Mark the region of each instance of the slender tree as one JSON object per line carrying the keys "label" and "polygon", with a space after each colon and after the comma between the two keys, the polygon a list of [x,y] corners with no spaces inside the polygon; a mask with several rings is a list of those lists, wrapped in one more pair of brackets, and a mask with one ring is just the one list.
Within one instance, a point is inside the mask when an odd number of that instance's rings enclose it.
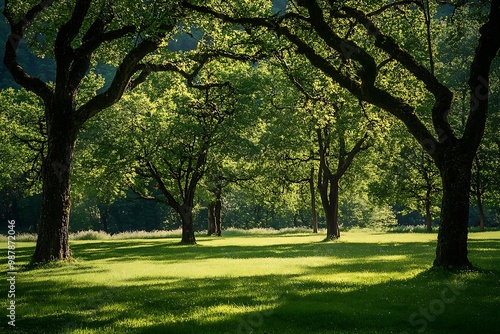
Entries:
{"label": "slender tree", "polygon": [[[245,119],[237,88],[243,75],[232,83],[225,80],[233,76],[218,70],[224,67],[230,72],[239,70],[243,73],[249,71],[250,65],[227,60],[222,64],[215,62],[206,65],[202,70],[196,66],[194,75],[178,68],[179,75],[156,74],[151,82],[145,84],[136,92],[126,96],[117,108],[128,115],[125,119],[117,120],[117,126],[106,133],[113,148],[115,164],[121,165],[120,160],[128,161],[120,173],[130,176],[128,184],[140,197],[167,204],[175,210],[179,216],[182,224],[182,243],[195,244],[193,211],[197,203],[197,190],[209,171],[214,172],[220,161],[212,151],[216,148],[221,151],[228,146],[228,142],[237,132],[239,121],[236,117],[236,112]],[[214,223],[220,222],[220,204],[214,207],[214,214],[217,219]]]}
{"label": "slender tree", "polygon": [[432,232],[434,217],[439,211],[438,205],[442,189],[438,170],[429,155],[405,133],[399,124],[394,124],[391,128],[385,141],[381,143],[379,149],[385,152],[393,152],[392,155],[379,156],[376,164],[380,169],[380,177],[370,181],[373,195],[377,197],[380,202],[385,202],[391,205],[395,204],[401,208],[400,212],[418,211],[424,220],[428,232]]}
{"label": "slender tree", "polygon": [[314,133],[313,137],[316,144],[316,154],[312,154],[311,158],[319,160],[318,177],[317,184],[326,218],[327,226],[327,240],[340,238],[339,214],[340,182],[359,153],[367,148],[370,123],[359,119],[363,112],[366,112],[360,104],[348,97],[344,96],[345,92],[340,89],[336,89],[322,74],[308,64],[300,64],[299,60],[295,58],[295,66],[301,68],[300,72],[293,71],[282,57],[280,63],[288,78],[294,87],[302,96],[302,101],[295,101],[296,105],[304,105],[302,112],[309,115],[311,121],[307,131]]}

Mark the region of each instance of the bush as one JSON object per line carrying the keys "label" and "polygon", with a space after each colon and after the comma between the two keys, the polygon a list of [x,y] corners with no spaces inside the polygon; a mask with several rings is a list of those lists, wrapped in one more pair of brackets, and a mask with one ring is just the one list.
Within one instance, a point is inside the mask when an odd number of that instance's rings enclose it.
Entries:
{"label": "bush", "polygon": [[129,239],[142,239],[177,238],[181,238],[182,234],[181,228],[176,230],[159,230],[147,232],[148,231],[132,231],[122,232],[112,235],[111,238],[120,240]]}
{"label": "bush", "polygon": [[103,240],[110,239],[111,236],[105,232],[101,231],[97,231],[89,230],[87,231],[79,231],[75,233],[71,233],[70,235],[70,239],[73,240]]}
{"label": "bush", "polygon": [[[397,226],[388,228],[386,232],[395,233],[428,233],[427,230],[427,226],[425,225],[400,225],[402,226]],[[433,232],[437,232],[437,228],[435,227],[434,226],[433,231]]]}
{"label": "bush", "polygon": [[[21,234],[16,234],[15,239],[16,237],[15,241],[26,242],[36,242],[37,238],[37,234],[31,233],[19,233]],[[0,235],[0,241],[5,242],[7,242],[8,239],[7,235]]]}
{"label": "bush", "polygon": [[[268,228],[260,228],[244,229],[234,228],[230,227],[222,231],[222,236],[244,236],[267,235],[274,235],[293,234],[312,233],[312,229],[307,227],[289,227],[280,229]],[[321,233],[321,231],[318,232]]]}

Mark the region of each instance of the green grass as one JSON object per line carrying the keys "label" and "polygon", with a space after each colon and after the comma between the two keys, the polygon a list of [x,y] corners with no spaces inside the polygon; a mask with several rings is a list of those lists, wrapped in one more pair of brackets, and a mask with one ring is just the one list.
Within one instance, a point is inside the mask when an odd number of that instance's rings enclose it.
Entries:
{"label": "green grass", "polygon": [[[305,233],[269,235],[247,235],[218,238],[199,236],[197,246],[181,246],[177,239],[73,240],[71,246],[75,260],[60,264],[50,264],[35,268],[19,268],[16,284],[16,333],[288,333],[414,333],[425,328],[425,333],[497,333],[500,326],[500,232],[470,233],[470,260],[485,271],[458,274],[429,270],[434,256],[436,234],[377,233],[357,230],[344,233],[339,241],[322,243],[324,236]],[[27,264],[34,249],[34,242],[21,242],[16,245],[18,264]],[[5,332],[7,318],[3,315],[1,331]],[[430,308],[427,320],[423,314]],[[8,290],[4,280],[2,291]],[[6,253],[3,241],[1,251]]]}

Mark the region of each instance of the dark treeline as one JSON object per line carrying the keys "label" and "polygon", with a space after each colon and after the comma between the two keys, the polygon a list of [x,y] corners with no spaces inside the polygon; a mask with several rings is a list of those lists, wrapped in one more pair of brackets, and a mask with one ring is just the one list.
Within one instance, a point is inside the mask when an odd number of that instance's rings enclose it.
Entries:
{"label": "dark treeline", "polygon": [[[176,213],[169,207],[162,204],[138,198],[131,192],[128,198],[117,198],[110,206],[78,203],[72,209],[70,230],[74,232],[85,230],[100,230],[111,234],[137,230],[146,231],[178,229],[180,225],[180,220]],[[277,213],[271,208],[260,205],[245,205],[243,199],[237,208],[223,206],[223,229],[230,227],[245,229],[254,228],[271,228],[278,229],[290,227],[303,227],[312,229],[311,224],[310,211],[305,208],[296,212],[283,212]],[[20,233],[36,233],[36,228],[40,213],[41,195],[25,196],[4,187],[0,192],[0,220],[15,219],[17,228]],[[340,224],[343,229],[347,229],[351,227],[369,227],[373,225],[373,221],[363,220],[346,203],[340,206]],[[417,211],[412,211],[406,214],[399,213],[395,215],[395,221],[385,227],[406,226],[417,226],[425,224],[425,218]],[[197,231],[207,230],[208,210],[205,206],[195,211],[194,222]],[[487,208],[485,224],[487,228],[500,228],[500,211],[495,208]],[[479,227],[479,214],[477,206],[473,205],[470,212],[469,227]],[[326,228],[326,219],[321,215],[318,220],[318,227],[322,229]],[[6,227],[2,225],[1,233],[6,233]],[[434,227],[439,226],[436,218],[433,223]]]}

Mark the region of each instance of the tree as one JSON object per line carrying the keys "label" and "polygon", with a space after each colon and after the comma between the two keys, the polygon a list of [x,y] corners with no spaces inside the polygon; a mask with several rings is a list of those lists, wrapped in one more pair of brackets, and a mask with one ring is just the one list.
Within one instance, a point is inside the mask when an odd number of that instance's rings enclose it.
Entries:
{"label": "tree", "polygon": [[425,224],[428,232],[432,232],[433,222],[433,216],[439,212],[438,204],[441,187],[439,173],[430,156],[406,134],[399,124],[394,124],[388,133],[385,142],[381,144],[379,149],[385,152],[393,152],[393,154],[380,156],[376,164],[380,167],[380,177],[371,181],[370,187],[373,194],[381,202],[387,202],[401,207],[403,212],[416,209],[425,220]]}
{"label": "tree", "polygon": [[0,140],[2,144],[0,148],[0,190],[1,194],[0,209],[0,217],[5,220],[15,220],[18,231],[27,231],[34,232],[36,228],[31,219],[25,219],[37,215],[37,210],[25,205],[37,199],[37,195],[40,190],[40,182],[39,167],[44,154],[43,149],[45,142],[44,132],[45,128],[41,111],[43,109],[38,98],[33,94],[24,90],[5,89],[0,92]]}
{"label": "tree", "polygon": [[[327,228],[327,240],[340,238],[339,215],[340,181],[349,169],[355,158],[360,152],[368,148],[369,129],[374,125],[368,120],[364,120],[363,113],[367,117],[367,112],[358,101],[346,97],[344,92],[333,84],[321,73],[307,64],[301,63],[299,59],[294,59],[295,66],[301,70],[292,70],[285,59],[279,58],[282,68],[298,93],[302,95],[304,101],[295,101],[295,108],[300,108],[304,114],[311,120],[305,130],[313,133],[316,148],[312,151],[311,159],[317,158],[319,162],[317,187],[318,187],[326,218]],[[311,198],[315,195],[311,191]],[[303,104],[302,108],[297,106]]]}
{"label": "tree", "polygon": [[[159,49],[166,34],[174,29],[179,14],[175,1],[166,6],[153,3],[146,6],[141,2],[95,2],[88,0],[77,0],[69,5],[72,10],[68,11],[68,4],[46,0],[39,1],[34,6],[24,2],[5,0],[4,13],[11,30],[5,46],[4,63],[16,82],[27,90],[34,93],[43,100],[47,132],[47,147],[41,171],[43,197],[40,221],[38,227],[38,239],[33,261],[38,262],[67,259],[71,256],[68,241],[68,233],[70,210],[71,173],[78,132],[87,121],[104,109],[116,103],[125,91],[136,85],[131,81],[138,72],[142,81],[147,73],[141,63],[149,55]],[[34,37],[35,33],[44,35],[44,46],[34,49],[43,55],[51,55],[55,61],[56,71],[55,83],[51,84],[29,74],[20,65],[18,59],[18,48],[22,39]],[[118,68],[109,87],[84,100],[79,88],[95,62],[100,59],[106,59]],[[130,15],[132,9],[138,15]]]}
{"label": "tree", "polygon": [[113,160],[119,163],[123,160],[127,161],[127,168],[120,168],[122,173],[129,176],[128,184],[140,197],[168,204],[176,211],[182,221],[182,243],[192,244],[196,242],[193,218],[198,186],[209,170],[216,171],[218,163],[211,151],[216,147],[228,147],[227,142],[236,132],[237,116],[242,116],[237,81],[231,82],[225,80],[230,76],[219,70],[224,65],[232,71],[249,71],[249,65],[236,62],[223,61],[221,65],[207,64],[203,70],[195,69],[197,75],[188,75],[180,69],[181,75],[157,74],[152,81],[140,88],[138,92],[127,95],[116,108],[127,115],[116,120],[117,126],[106,134],[115,156]]}
{"label": "tree", "polygon": [[[426,46],[428,35],[417,32],[413,37],[421,47],[409,51],[395,24],[392,10],[399,9],[411,23],[408,27],[412,32],[417,27],[423,27],[422,31],[427,31],[415,7],[405,10],[406,6],[416,4],[419,11],[423,6],[423,2],[408,1],[392,2],[378,8],[370,2],[337,2],[316,0],[312,1],[290,1],[289,10],[285,15],[252,17],[242,10],[234,13],[220,12],[209,7],[185,1],[184,6],[216,17],[232,24],[241,24],[251,29],[265,29],[273,31],[290,42],[295,48],[295,52],[305,57],[316,67],[360,100],[370,103],[392,114],[406,126],[407,130],[420,144],[432,158],[440,172],[443,188],[441,219],[434,266],[456,269],[473,268],[467,256],[469,197],[472,163],[484,132],[488,107],[490,67],[500,48],[500,0],[492,0],[488,17],[482,20],[475,54],[471,64],[468,78],[469,110],[464,131],[458,135],[452,128],[448,118],[454,94],[444,85],[433,71],[432,59],[422,56],[432,54],[433,48]],[[412,103],[411,96],[417,92],[433,98],[433,105],[430,111],[422,110]],[[397,91],[400,74],[411,77],[415,85],[402,92]],[[467,5],[457,10],[470,10]],[[315,38],[315,43],[311,43],[310,35]]]}
{"label": "tree", "polygon": [[492,114],[487,126],[483,140],[474,159],[471,187],[471,195],[476,204],[479,216],[479,230],[484,232],[486,223],[486,207],[489,203],[494,204],[495,198],[498,203],[499,194],[498,192],[500,185],[500,144],[498,131],[500,123],[500,117],[496,114]]}

